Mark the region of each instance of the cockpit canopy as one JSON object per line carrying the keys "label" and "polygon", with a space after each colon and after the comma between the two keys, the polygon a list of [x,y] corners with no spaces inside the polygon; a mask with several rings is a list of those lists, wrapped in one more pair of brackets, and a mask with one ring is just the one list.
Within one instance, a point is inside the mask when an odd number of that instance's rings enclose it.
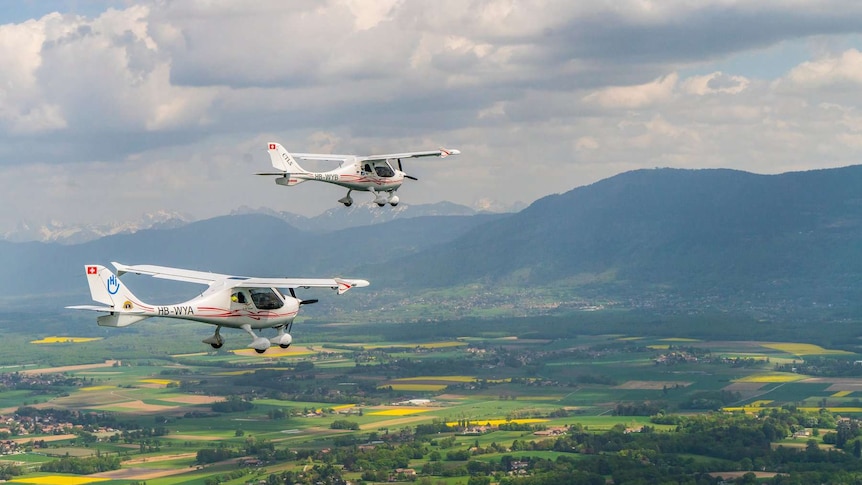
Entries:
{"label": "cockpit canopy", "polygon": [[281,308],[284,304],[283,299],[271,288],[250,288],[237,290],[231,297],[232,302],[242,304],[248,304],[245,292],[247,291],[255,307],[261,310],[275,310]]}
{"label": "cockpit canopy", "polygon": [[373,172],[377,176],[383,178],[390,178],[395,176],[395,172],[386,160],[382,160],[378,161],[374,161],[373,165],[367,162],[364,164],[363,169],[368,173]]}
{"label": "cockpit canopy", "polygon": [[249,291],[251,298],[257,308],[263,310],[273,310],[281,308],[284,304],[283,300],[279,297],[273,289],[269,288],[251,288]]}

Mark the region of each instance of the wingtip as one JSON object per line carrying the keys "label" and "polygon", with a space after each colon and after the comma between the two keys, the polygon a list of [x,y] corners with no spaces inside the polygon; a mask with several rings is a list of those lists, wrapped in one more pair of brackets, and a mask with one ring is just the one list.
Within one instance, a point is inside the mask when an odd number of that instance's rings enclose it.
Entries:
{"label": "wingtip", "polygon": [[126,272],[124,271],[125,265],[121,264],[122,263],[112,261],[111,263],[114,267],[116,270],[118,274],[118,276],[121,276]]}
{"label": "wingtip", "polygon": [[336,288],[338,295],[342,294],[353,288],[360,287],[364,287],[369,286],[370,283],[366,280],[358,279],[350,279],[336,278],[334,279],[338,286]]}

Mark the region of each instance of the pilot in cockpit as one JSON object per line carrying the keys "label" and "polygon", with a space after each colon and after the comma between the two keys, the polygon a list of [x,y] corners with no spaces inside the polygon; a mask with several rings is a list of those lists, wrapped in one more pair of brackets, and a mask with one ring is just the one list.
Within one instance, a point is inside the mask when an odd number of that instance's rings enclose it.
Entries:
{"label": "pilot in cockpit", "polygon": [[236,291],[238,292],[234,292],[231,296],[231,302],[233,303],[242,304],[246,304],[246,300],[245,295],[240,291]]}

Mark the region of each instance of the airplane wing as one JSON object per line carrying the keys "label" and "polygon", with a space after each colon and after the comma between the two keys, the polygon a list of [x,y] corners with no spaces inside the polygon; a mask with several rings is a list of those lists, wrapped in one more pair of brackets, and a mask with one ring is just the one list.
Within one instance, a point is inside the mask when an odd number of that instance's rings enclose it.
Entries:
{"label": "airplane wing", "polygon": [[342,161],[352,160],[356,158],[361,158],[354,155],[325,154],[306,153],[291,153],[292,157],[307,160],[330,161]]}
{"label": "airplane wing", "polygon": [[232,276],[222,274],[152,265],[126,265],[116,262],[111,263],[117,270],[119,276],[128,273],[151,276],[159,278],[194,283],[205,284],[210,285],[215,282],[230,278]]}
{"label": "airplane wing", "polygon": [[330,279],[316,278],[250,278],[246,279],[238,279],[230,286],[255,287],[294,288],[330,288],[335,289],[341,294],[355,287],[365,287],[369,285],[368,280],[357,279],[335,278]]}
{"label": "airplane wing", "polygon": [[460,150],[454,149],[446,149],[442,148],[437,150],[411,152],[377,155],[357,157],[358,160],[365,161],[367,160],[372,161],[395,159],[416,158],[435,156],[442,158],[452,155],[456,155],[460,154]]}
{"label": "airplane wing", "polygon": [[452,155],[456,155],[460,154],[460,150],[454,149],[446,149],[442,148],[437,150],[410,152],[388,154],[364,156],[329,154],[299,153],[292,153],[292,157],[307,160],[336,161],[346,161],[350,160],[365,161],[375,161],[393,159],[399,159],[435,156],[442,158]]}
{"label": "airplane wing", "polygon": [[116,262],[112,262],[118,272],[118,276],[128,273],[152,276],[158,278],[210,285],[211,289],[220,288],[246,287],[277,288],[334,288],[341,294],[354,287],[364,287],[369,285],[369,281],[358,279],[349,279],[335,278],[331,279],[317,278],[266,278],[238,276],[152,265],[126,265]]}

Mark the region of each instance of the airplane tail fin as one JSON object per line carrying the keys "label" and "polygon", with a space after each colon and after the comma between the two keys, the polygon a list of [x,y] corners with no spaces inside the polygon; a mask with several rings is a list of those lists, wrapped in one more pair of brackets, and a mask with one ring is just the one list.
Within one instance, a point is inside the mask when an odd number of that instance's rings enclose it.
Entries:
{"label": "airplane tail fin", "polygon": [[86,265],[85,269],[92,300],[108,306],[102,307],[83,305],[68,308],[91,310],[111,313],[98,318],[98,325],[120,327],[129,325],[149,317],[145,314],[147,310],[152,310],[152,307],[140,301],[110,269],[100,265]]}
{"label": "airplane tail fin", "polygon": [[308,173],[308,171],[302,168],[284,147],[278,143],[270,142],[268,145],[269,149],[268,152],[270,156],[273,167],[285,173]]}

